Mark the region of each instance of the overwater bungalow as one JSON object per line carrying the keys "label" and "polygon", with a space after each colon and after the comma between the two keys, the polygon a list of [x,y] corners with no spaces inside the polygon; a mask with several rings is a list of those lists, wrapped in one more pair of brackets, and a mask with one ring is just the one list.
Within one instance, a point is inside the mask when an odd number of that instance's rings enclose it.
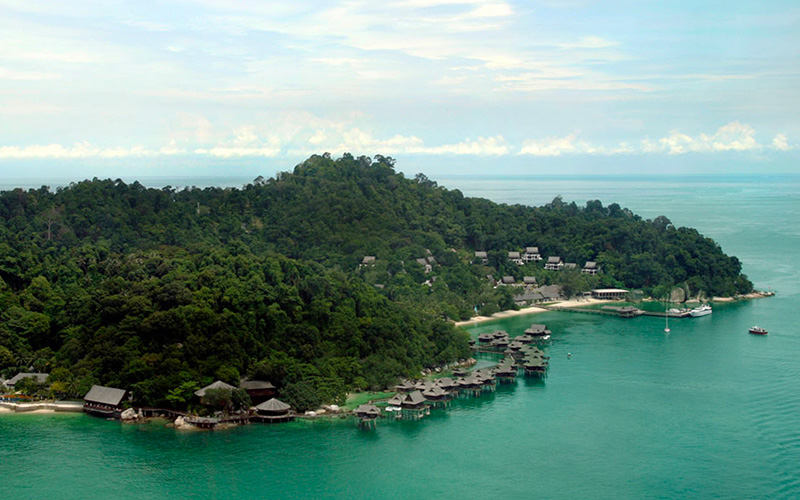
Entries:
{"label": "overwater bungalow", "polygon": [[482,391],[482,381],[473,374],[462,378],[458,379],[459,391],[459,397],[476,397],[480,395]]}
{"label": "overwater bungalow", "polygon": [[272,423],[287,422],[293,420],[295,416],[293,411],[291,410],[291,406],[275,398],[272,398],[260,404],[255,407],[257,413],[252,418],[253,421],[264,423]]}
{"label": "overwater bungalow", "polygon": [[490,342],[490,346],[498,350],[502,350],[506,349],[509,345],[510,343],[508,338],[502,337],[504,338],[496,338]]}
{"label": "overwater bungalow", "polygon": [[504,361],[497,365],[494,371],[498,382],[502,384],[508,384],[512,383],[516,380],[517,372],[517,368],[513,364],[513,362],[504,360]]}
{"label": "overwater bungalow", "polygon": [[534,339],[531,335],[525,334],[518,336],[514,338],[514,341],[517,342],[524,344],[528,344],[533,343]]}
{"label": "overwater bungalow", "polygon": [[452,396],[452,393],[458,389],[458,385],[452,378],[448,377],[444,377],[436,380],[436,385],[437,385],[447,392]]}
{"label": "overwater bungalow", "polygon": [[122,403],[128,393],[126,390],[96,385],[93,385],[90,390],[84,397],[84,404],[83,409],[85,413],[103,418],[119,418],[122,411]]}
{"label": "overwater bungalow", "polygon": [[547,329],[546,325],[542,324],[532,324],[524,333],[532,338],[534,342],[542,341],[550,339],[551,331]]}
{"label": "overwater bungalow", "polygon": [[482,370],[477,377],[481,382],[481,390],[484,392],[494,392],[496,389],[496,376],[492,370]]}
{"label": "overwater bungalow", "polygon": [[399,393],[409,393],[415,390],[415,384],[409,380],[405,380],[394,387],[394,390]]}
{"label": "overwater bungalow", "polygon": [[446,408],[449,406],[449,402],[451,398],[450,394],[442,388],[438,386],[434,386],[421,393],[428,402],[429,405],[435,408]]}
{"label": "overwater bungalow", "polygon": [[427,413],[426,400],[421,391],[416,390],[405,395],[400,406],[402,411],[401,412],[403,419],[417,420],[422,418]]}
{"label": "overwater bungalow", "polygon": [[539,357],[529,357],[524,360],[523,366],[524,368],[524,372],[526,376],[538,376],[540,377],[546,375],[547,366],[547,362]]}
{"label": "overwater bungalow", "polygon": [[484,333],[479,335],[477,339],[479,345],[485,345],[490,343],[495,338],[493,333]]}
{"label": "overwater bungalow", "polygon": [[359,420],[359,426],[366,428],[373,429],[376,427],[377,419],[381,416],[381,411],[377,406],[369,404],[363,404],[356,408],[354,412]]}

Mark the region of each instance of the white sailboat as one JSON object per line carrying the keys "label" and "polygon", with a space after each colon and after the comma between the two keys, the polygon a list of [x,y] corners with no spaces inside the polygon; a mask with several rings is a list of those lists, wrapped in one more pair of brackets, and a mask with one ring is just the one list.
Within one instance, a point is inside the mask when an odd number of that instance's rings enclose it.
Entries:
{"label": "white sailboat", "polygon": [[668,311],[665,307],[665,327],[664,332],[666,333],[670,333],[670,329],[668,323],[669,313],[668,315]]}

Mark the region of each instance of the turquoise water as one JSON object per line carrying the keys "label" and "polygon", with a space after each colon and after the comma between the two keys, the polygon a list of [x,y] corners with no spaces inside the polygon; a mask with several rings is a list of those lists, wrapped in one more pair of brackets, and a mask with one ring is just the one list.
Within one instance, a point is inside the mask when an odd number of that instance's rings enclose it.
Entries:
{"label": "turquoise water", "polygon": [[[648,218],[663,214],[679,225],[691,225],[717,240],[726,252],[738,255],[756,287],[777,289],[777,297],[715,307],[713,316],[671,321],[671,334],[664,335],[662,319],[642,317],[631,320],[565,313],[549,313],[488,323],[469,329],[474,334],[501,328],[518,335],[532,322],[545,322],[553,331],[550,374],[544,383],[524,380],[484,398],[456,402],[452,410],[419,422],[380,422],[376,432],[363,431],[346,421],[248,427],[214,433],[180,433],[159,425],[130,426],[77,415],[0,415],[0,472],[5,499],[115,497],[121,499],[180,498],[516,498],[595,499],[698,498],[799,498],[800,492],[800,337],[794,317],[800,291],[799,251],[800,245],[800,183],[796,177],[754,178],[687,180],[673,178],[621,180],[617,178],[549,179],[492,181],[456,178],[439,183],[500,201],[540,203],[562,193],[565,199],[615,201]],[[771,330],[767,338],[748,335],[747,328],[756,323]]]}

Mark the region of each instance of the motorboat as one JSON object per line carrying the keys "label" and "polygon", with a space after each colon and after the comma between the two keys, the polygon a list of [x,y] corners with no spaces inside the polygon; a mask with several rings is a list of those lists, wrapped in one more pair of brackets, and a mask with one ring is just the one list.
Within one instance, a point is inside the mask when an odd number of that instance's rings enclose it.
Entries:
{"label": "motorboat", "polygon": [[706,304],[702,305],[693,309],[689,313],[691,317],[699,317],[708,315],[712,314],[712,307]]}
{"label": "motorboat", "polygon": [[757,326],[754,326],[749,329],[749,333],[756,335],[766,335],[769,333],[768,332],[765,328]]}

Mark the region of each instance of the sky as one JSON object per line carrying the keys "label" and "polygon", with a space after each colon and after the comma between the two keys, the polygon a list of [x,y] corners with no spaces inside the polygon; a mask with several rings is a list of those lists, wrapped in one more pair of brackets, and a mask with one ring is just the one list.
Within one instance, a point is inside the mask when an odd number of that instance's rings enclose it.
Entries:
{"label": "sky", "polygon": [[0,0],[0,178],[165,175],[214,175],[268,173],[288,169],[314,153],[392,156],[399,170],[440,174],[478,174],[800,172],[800,3],[792,1],[504,0],[263,1],[219,0],[112,1],[104,0]]}

